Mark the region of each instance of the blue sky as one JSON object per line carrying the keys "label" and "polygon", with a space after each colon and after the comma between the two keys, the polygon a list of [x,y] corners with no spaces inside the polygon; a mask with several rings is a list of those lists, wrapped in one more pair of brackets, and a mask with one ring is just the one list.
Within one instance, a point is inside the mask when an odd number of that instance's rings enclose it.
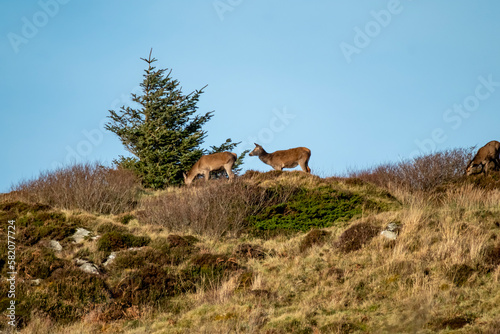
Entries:
{"label": "blue sky", "polygon": [[[115,158],[126,153],[117,137],[102,128],[109,110],[128,104],[130,95],[141,81],[145,63],[139,59],[147,56],[152,47],[157,67],[172,69],[172,77],[180,81],[186,94],[208,84],[199,104],[200,112],[215,111],[215,115],[205,128],[209,132],[204,147],[221,144],[227,138],[243,142],[239,149],[252,148],[254,140],[269,151],[305,146],[312,150],[310,165],[314,173],[324,176],[343,174],[348,169],[362,168],[448,148],[482,145],[493,139],[500,140],[500,2],[491,0],[478,1],[384,0],[330,1],[207,0],[203,1],[61,0],[4,1],[0,4],[1,96],[3,158],[0,165],[0,192],[8,191],[11,185],[63,164],[75,161],[99,161],[108,164]],[[254,157],[246,157],[245,169],[270,170]]]}

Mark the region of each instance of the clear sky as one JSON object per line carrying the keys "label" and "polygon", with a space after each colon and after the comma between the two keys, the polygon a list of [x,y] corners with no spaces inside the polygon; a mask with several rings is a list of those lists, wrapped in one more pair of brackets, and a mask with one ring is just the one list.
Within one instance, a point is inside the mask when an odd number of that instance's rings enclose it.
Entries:
{"label": "clear sky", "polygon": [[[0,84],[2,123],[0,138],[4,154],[0,164],[0,192],[8,191],[12,184],[63,164],[75,161],[100,161],[108,165],[115,158],[126,153],[117,137],[102,128],[109,110],[125,106],[141,81],[145,63],[139,59],[148,56],[151,47],[158,67],[172,69],[172,77],[180,81],[186,94],[208,84],[199,104],[200,112],[215,111],[215,115],[205,128],[209,132],[204,146],[217,145],[229,138],[242,142],[240,149],[253,148],[253,141],[261,144],[268,152],[305,145],[312,150],[310,165],[314,173],[324,176],[343,174],[349,169],[363,168],[448,148],[482,145],[493,139],[500,140],[500,2],[491,0],[474,1],[466,0],[317,0],[313,1],[283,0],[192,0],[188,1],[90,0],[29,0],[0,2]],[[255,157],[246,157],[245,169],[271,170]]]}

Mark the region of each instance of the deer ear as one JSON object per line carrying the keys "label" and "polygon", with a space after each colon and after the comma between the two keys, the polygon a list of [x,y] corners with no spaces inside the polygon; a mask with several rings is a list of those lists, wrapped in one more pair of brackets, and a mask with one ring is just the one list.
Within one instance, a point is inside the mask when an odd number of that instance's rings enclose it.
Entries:
{"label": "deer ear", "polygon": [[259,146],[256,142],[255,144],[254,142],[255,146],[259,147],[260,145]]}

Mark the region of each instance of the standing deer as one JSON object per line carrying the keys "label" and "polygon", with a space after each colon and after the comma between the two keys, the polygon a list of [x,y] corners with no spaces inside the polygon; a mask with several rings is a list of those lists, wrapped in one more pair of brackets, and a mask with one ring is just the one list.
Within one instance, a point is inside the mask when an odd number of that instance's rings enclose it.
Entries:
{"label": "standing deer", "polygon": [[221,153],[216,153],[202,156],[193,166],[186,175],[186,173],[183,174],[185,183],[186,185],[190,185],[193,182],[194,178],[200,174],[202,174],[207,182],[211,171],[216,171],[224,168],[230,180],[234,179],[234,174],[232,171],[233,166],[237,158],[237,154],[230,152],[219,152]]}
{"label": "standing deer", "polygon": [[273,169],[281,171],[285,168],[293,168],[299,165],[304,172],[310,173],[311,169],[307,166],[311,155],[311,151],[307,148],[303,147],[292,148],[292,149],[276,151],[272,153],[267,153],[263,148],[263,147],[255,143],[255,147],[253,151],[249,153],[249,156],[258,156],[261,161],[273,167]]}
{"label": "standing deer", "polygon": [[500,142],[496,141],[490,141],[484,146],[480,148],[475,156],[472,160],[468,165],[466,169],[466,175],[469,176],[473,174],[485,173],[485,174],[489,172],[491,168],[491,163],[493,163],[493,169],[498,170],[500,167]]}

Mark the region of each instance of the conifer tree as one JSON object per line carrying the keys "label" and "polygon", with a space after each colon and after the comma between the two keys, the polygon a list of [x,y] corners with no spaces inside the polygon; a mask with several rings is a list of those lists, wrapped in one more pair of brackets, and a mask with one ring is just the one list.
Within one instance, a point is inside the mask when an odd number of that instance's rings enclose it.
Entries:
{"label": "conifer tree", "polygon": [[[200,146],[204,141],[207,132],[201,128],[213,115],[213,111],[201,115],[197,114],[197,103],[206,86],[187,95],[183,94],[180,84],[177,80],[171,78],[171,70],[157,69],[153,66],[157,59],[151,57],[151,51],[148,59],[142,58],[147,64],[147,68],[144,72],[144,79],[140,86],[142,90],[140,94],[131,94],[132,100],[136,104],[136,108],[122,106],[119,111],[109,110],[111,121],[106,124],[106,129],[118,135],[125,147],[135,157],[127,157],[121,156],[114,162],[120,167],[133,170],[141,177],[144,186],[152,188],[162,188],[167,185],[174,185],[179,184],[183,181],[182,173],[190,168],[205,152]],[[234,148],[237,144],[228,139],[222,146]]]}

